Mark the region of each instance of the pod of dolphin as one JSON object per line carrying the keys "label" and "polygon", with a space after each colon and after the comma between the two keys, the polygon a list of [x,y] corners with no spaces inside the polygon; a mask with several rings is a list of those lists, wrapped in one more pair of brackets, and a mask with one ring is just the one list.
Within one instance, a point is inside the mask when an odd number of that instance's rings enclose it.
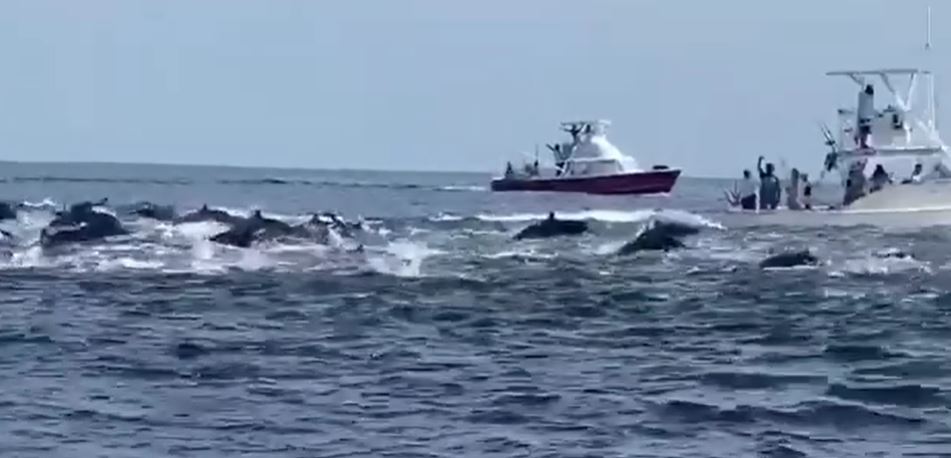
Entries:
{"label": "pod of dolphin", "polygon": [[[302,240],[323,244],[329,243],[331,231],[346,239],[353,239],[355,233],[364,229],[360,223],[349,222],[332,213],[315,214],[306,222],[296,225],[265,217],[258,210],[246,217],[234,215],[222,210],[203,206],[199,209],[179,216],[171,206],[161,206],[146,202],[132,206],[127,213],[139,217],[175,223],[214,222],[228,226],[227,230],[210,237],[211,242],[247,249],[258,242]],[[41,232],[39,243],[45,249],[69,244],[96,241],[110,237],[130,234],[118,218],[107,212],[96,209],[107,204],[107,199],[97,202],[80,202],[56,213],[55,217]],[[634,237],[618,249],[616,254],[622,256],[649,251],[668,251],[685,248],[684,238],[701,233],[701,228],[674,221],[666,221],[654,218],[648,221]],[[590,232],[586,221],[559,219],[552,211],[547,218],[528,225],[514,236],[514,240],[537,239],[580,235]],[[784,268],[819,265],[820,260],[808,250],[795,250],[770,255],[760,261],[759,266],[763,268]],[[0,220],[16,219],[20,206],[0,201]],[[908,257],[904,252],[889,253],[876,255],[880,257]],[[0,240],[12,240],[14,236],[0,229]],[[354,250],[362,252],[362,245],[358,245]]]}
{"label": "pod of dolphin", "polygon": [[[299,225],[292,225],[282,221],[265,217],[257,210],[247,217],[236,216],[224,211],[203,206],[198,210],[178,216],[172,207],[155,205],[147,202],[138,204],[128,210],[128,214],[172,223],[215,222],[227,225],[228,229],[209,238],[215,243],[245,248],[259,242],[270,241],[305,240],[323,244],[329,243],[331,230],[345,238],[352,238],[355,232],[363,229],[360,223],[347,222],[335,214],[327,213],[315,214],[307,221]],[[130,234],[116,216],[97,208],[107,205],[107,199],[97,202],[81,202],[55,213],[54,219],[41,231],[39,243],[43,248],[51,248],[68,244],[97,241],[110,237]],[[8,203],[0,203],[0,220],[17,218],[19,207]],[[2,231],[3,239],[12,239],[13,235]],[[356,251],[362,250],[362,246],[357,246]]]}
{"label": "pod of dolphin", "polygon": [[[617,251],[618,255],[631,255],[639,252],[650,251],[669,251],[685,247],[683,238],[700,233],[700,229],[694,226],[674,221],[664,221],[656,218],[648,221],[632,240],[626,243]],[[553,212],[545,219],[534,223],[526,227],[515,235],[516,240],[545,238],[580,235],[589,231],[588,224],[583,221],[558,219]],[[815,266],[820,263],[819,259],[808,250],[798,250],[769,255],[760,262],[759,266],[763,268],[786,268],[802,266]]]}

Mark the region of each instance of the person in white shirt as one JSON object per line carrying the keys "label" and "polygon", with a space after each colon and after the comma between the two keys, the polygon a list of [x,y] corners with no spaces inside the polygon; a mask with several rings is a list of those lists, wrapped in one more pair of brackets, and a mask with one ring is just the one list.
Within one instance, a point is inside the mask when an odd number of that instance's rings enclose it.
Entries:
{"label": "person in white shirt", "polygon": [[800,210],[802,207],[800,201],[799,189],[801,179],[799,170],[794,167],[791,171],[789,182],[786,190],[787,204],[787,208],[791,210]]}
{"label": "person in white shirt", "polygon": [[916,183],[920,183],[922,179],[922,175],[923,167],[921,163],[916,163],[913,170],[911,177],[909,179],[903,180],[902,184]]}
{"label": "person in white shirt", "polygon": [[757,185],[752,178],[751,172],[748,169],[743,171],[743,179],[739,185],[740,204],[742,209],[747,210],[755,210],[756,206],[757,194],[756,196]]}

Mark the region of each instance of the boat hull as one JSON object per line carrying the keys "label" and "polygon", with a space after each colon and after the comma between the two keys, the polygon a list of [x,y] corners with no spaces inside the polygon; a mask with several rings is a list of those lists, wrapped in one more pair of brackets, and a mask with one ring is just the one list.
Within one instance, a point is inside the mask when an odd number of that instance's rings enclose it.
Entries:
{"label": "boat hull", "polygon": [[728,212],[724,222],[728,227],[769,225],[811,227],[836,226],[873,226],[889,228],[916,228],[951,225],[951,180],[936,180],[919,184],[892,185],[858,200],[848,207],[840,209],[794,210],[783,209],[758,211],[744,211],[733,208]]}
{"label": "boat hull", "polygon": [[497,191],[568,192],[607,195],[634,194],[657,194],[670,192],[682,171],[674,169],[659,170],[590,177],[542,178],[497,178],[491,181],[491,190]]}
{"label": "boat hull", "polygon": [[843,227],[871,226],[886,229],[917,229],[936,226],[951,226],[951,207],[940,208],[901,209],[874,211],[827,210],[789,210],[783,209],[759,212],[732,210],[718,219],[727,227],[737,228],[775,226],[803,228]]}

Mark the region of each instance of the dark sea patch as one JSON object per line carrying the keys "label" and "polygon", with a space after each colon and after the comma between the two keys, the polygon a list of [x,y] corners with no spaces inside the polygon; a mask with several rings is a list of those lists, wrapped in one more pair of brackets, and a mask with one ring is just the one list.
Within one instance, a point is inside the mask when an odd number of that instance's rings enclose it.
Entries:
{"label": "dark sea patch", "polygon": [[939,406],[948,404],[948,400],[939,388],[911,384],[907,385],[875,386],[859,386],[835,383],[829,386],[826,393],[831,396],[846,400],[858,401],[870,404],[881,404],[900,405],[912,407]]}
{"label": "dark sea patch", "polygon": [[193,184],[192,179],[178,178],[180,179],[170,178],[166,179],[162,178],[130,177],[123,178],[115,177],[82,177],[60,176],[17,176],[9,179],[9,182],[16,183],[84,183],[107,184],[128,184],[151,185],[168,185],[187,186]]}
{"label": "dark sea patch", "polygon": [[822,384],[827,381],[825,377],[805,374],[774,374],[758,372],[727,372],[708,372],[701,377],[703,384],[734,390],[765,390],[782,388],[788,385],[801,384]]}

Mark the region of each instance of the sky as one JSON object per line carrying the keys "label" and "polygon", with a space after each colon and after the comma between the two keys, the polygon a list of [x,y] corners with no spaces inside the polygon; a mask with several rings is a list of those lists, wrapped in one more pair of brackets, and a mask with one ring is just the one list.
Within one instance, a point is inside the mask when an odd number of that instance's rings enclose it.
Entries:
{"label": "sky", "polygon": [[[924,65],[926,0],[807,0],[785,1],[741,0],[490,0],[468,1],[424,0],[0,0],[0,151],[0,160],[137,162],[281,167],[472,171],[501,171],[506,160],[519,160],[536,147],[562,138],[560,121],[594,118],[611,119],[610,141],[644,165],[683,166],[685,175],[730,177],[753,165],[758,155],[817,171],[826,152],[816,121],[834,122],[835,108],[854,102],[856,88],[849,80],[824,76],[827,70]],[[933,54],[951,56],[951,38],[942,25],[951,20],[951,3],[933,1]],[[934,58],[939,86],[951,71],[951,59]],[[948,118],[951,101],[940,104],[939,118]]]}

